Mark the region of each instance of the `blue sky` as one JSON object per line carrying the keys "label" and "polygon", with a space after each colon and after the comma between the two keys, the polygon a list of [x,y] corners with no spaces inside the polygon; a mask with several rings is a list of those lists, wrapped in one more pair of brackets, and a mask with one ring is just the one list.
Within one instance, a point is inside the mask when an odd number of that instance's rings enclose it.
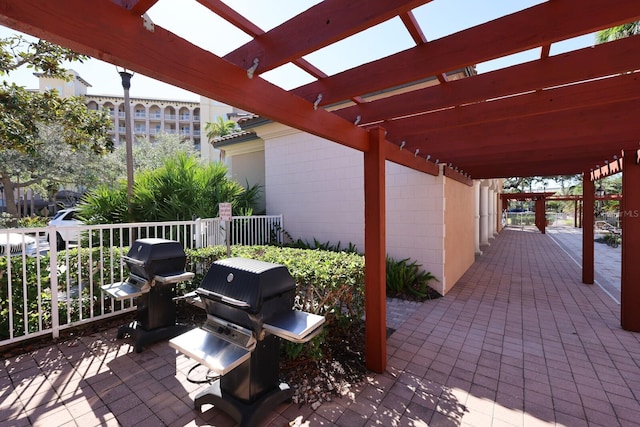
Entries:
{"label": "blue sky", "polygon": [[[209,11],[194,0],[160,0],[148,13],[153,22],[220,56],[229,52],[249,41],[249,37]],[[347,39],[313,53],[305,58],[329,75],[409,48],[414,45],[399,19],[395,18]],[[435,0],[413,11],[428,40],[434,40],[456,32],[541,3],[540,0]],[[262,29],[267,31],[319,2],[318,0],[224,0],[230,5]],[[87,91],[91,94],[120,95],[123,91],[114,65],[93,59],[82,64],[66,64],[92,85]],[[199,95],[153,80],[137,73],[132,79],[131,96],[188,100],[199,100]],[[261,76],[287,90],[312,81],[311,77],[293,65],[285,65],[267,73]],[[477,69],[480,73],[539,58],[539,48],[477,65]],[[596,37],[590,34],[552,45],[551,50],[552,55],[593,45]],[[12,73],[6,80],[35,89],[38,84],[30,69]],[[16,33],[11,29],[0,26],[0,37],[6,37]]]}

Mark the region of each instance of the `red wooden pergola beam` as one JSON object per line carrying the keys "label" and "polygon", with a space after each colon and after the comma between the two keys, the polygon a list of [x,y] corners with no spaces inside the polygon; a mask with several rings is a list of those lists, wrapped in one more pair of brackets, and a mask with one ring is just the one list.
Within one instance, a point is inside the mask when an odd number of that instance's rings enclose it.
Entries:
{"label": "red wooden pergola beam", "polygon": [[423,32],[414,15],[411,11],[407,11],[399,16],[406,28],[409,33],[416,44],[416,45],[420,45],[426,43],[427,39]]}
{"label": "red wooden pergola beam", "polygon": [[[447,151],[435,152],[432,157],[437,158],[442,162],[451,163],[466,172],[472,172],[480,168],[493,168],[497,170],[515,163],[520,164],[522,169],[521,173],[525,173],[537,163],[564,165],[569,169],[578,173],[586,168],[592,169],[597,164],[602,164],[601,160],[610,154],[611,150],[610,144],[603,145],[601,141],[594,139],[586,146],[580,137],[574,140],[561,141],[562,143],[540,146],[536,148],[534,143],[531,147],[519,149],[504,149],[505,152],[500,152],[500,147],[469,152],[458,151],[454,152]],[[637,141],[633,140],[624,141],[616,140],[614,146],[637,146]]]}
{"label": "red wooden pergola beam", "polygon": [[445,166],[443,168],[443,175],[449,178],[462,183],[468,186],[473,186],[473,180],[469,177],[456,170],[453,167]]}
{"label": "red wooden pergola beam", "polygon": [[446,88],[438,85],[361,104],[333,111],[350,121],[360,116],[363,124],[466,104],[572,83],[635,70],[638,68],[637,59],[640,55],[640,35],[608,43],[518,65],[448,82]]}
{"label": "red wooden pergola beam", "polygon": [[308,100],[315,100],[318,94],[323,93],[322,105],[331,104],[384,89],[417,81],[426,76],[461,68],[558,41],[585,34],[640,18],[640,11],[636,4],[627,0],[565,0],[542,3],[524,10],[416,47],[348,70],[326,79],[305,85],[292,92]]}
{"label": "red wooden pergola beam", "polygon": [[385,152],[386,159],[393,162],[410,168],[419,171],[435,176],[439,176],[439,167],[433,163],[433,160],[427,162],[425,155],[419,156],[413,151],[402,149],[397,145],[390,142],[386,141]]}
{"label": "red wooden pergola beam", "polygon": [[[601,141],[593,140],[588,146],[581,142],[581,138],[566,141],[567,147],[557,148],[552,144],[538,147],[533,146],[518,148],[513,148],[501,150],[501,145],[484,149],[477,149],[461,150],[457,153],[448,152],[444,150],[436,151],[432,154],[433,161],[437,158],[442,162],[451,162],[460,167],[470,167],[482,165],[496,165],[518,161],[524,164],[532,162],[543,162],[561,159],[566,163],[577,162],[581,164],[590,164],[592,168],[598,164],[602,164],[603,153],[610,153],[611,149],[606,145],[603,150]],[[616,141],[616,146],[622,142]]]}
{"label": "red wooden pergola beam", "polygon": [[130,11],[133,14],[138,16],[142,15],[154,5],[159,0],[112,0],[112,2],[117,4],[125,9]]}
{"label": "red wooden pergola beam", "polygon": [[605,164],[601,166],[596,165],[595,169],[591,171],[590,177],[592,181],[605,178],[609,176],[614,175],[623,171],[623,162],[622,155],[619,155],[618,158],[614,158],[610,160],[606,159]]}
{"label": "red wooden pergola beam", "polygon": [[[638,102],[632,100],[597,106],[563,111],[524,118],[485,123],[476,125],[429,131],[425,129],[421,135],[411,135],[389,132],[386,139],[395,142],[401,139],[406,141],[408,147],[417,148],[424,154],[432,154],[440,149],[448,151],[463,150],[475,150],[479,152],[487,147],[514,146],[555,141],[561,146],[563,140],[582,137],[588,140],[599,139],[602,144],[607,144],[607,138],[614,140],[633,132],[638,132],[640,128],[640,121],[634,119]],[[602,161],[619,150],[614,149]]]}
{"label": "red wooden pergola beam", "polygon": [[257,72],[262,73],[273,69],[340,40],[406,12],[432,0],[416,0],[400,2],[393,0],[353,0],[346,3],[342,0],[326,0],[303,12],[296,17],[276,27],[226,55],[225,59],[243,68],[247,68],[253,64],[254,59],[258,58],[260,62]]}
{"label": "red wooden pergola beam", "polygon": [[93,57],[124,66],[145,75],[228,104],[361,151],[368,150],[368,132],[343,119],[321,109],[314,109],[312,104],[281,89],[258,77],[248,78],[246,71],[200,48],[156,25],[152,33],[143,27],[141,19],[108,0],[93,0],[90,7],[94,16],[99,16],[100,20],[86,19],[87,2],[83,0],[52,0],[45,2],[34,0],[24,0],[19,2],[0,0],[0,23],[13,28],[70,48]]}
{"label": "red wooden pergola beam", "polygon": [[213,12],[250,36],[255,37],[264,34],[263,30],[220,0],[196,0],[201,4]]}
{"label": "red wooden pergola beam", "polygon": [[389,137],[393,139],[396,134],[404,138],[409,136],[446,128],[459,127],[491,122],[497,122],[515,118],[523,118],[543,114],[631,100],[640,99],[640,73],[621,75],[614,77],[519,95],[481,103],[468,104],[463,106],[385,122],[381,125],[388,131]]}

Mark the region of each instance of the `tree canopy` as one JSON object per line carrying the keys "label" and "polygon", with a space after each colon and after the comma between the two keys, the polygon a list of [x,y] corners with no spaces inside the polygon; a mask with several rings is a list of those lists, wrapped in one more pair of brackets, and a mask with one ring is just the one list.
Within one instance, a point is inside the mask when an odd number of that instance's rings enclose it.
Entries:
{"label": "tree canopy", "polygon": [[[17,188],[31,186],[48,181],[48,185],[80,180],[69,175],[71,168],[80,171],[77,167],[89,155],[103,154],[112,149],[112,142],[107,135],[110,125],[106,112],[89,111],[81,97],[61,98],[55,90],[43,92],[30,91],[18,85],[4,81],[0,86],[0,178],[6,199],[7,212],[16,217],[18,213],[13,191]],[[0,39],[0,75],[5,76],[21,67],[29,68],[48,76],[68,80],[72,77],[62,65],[63,61],[83,61],[87,57],[42,40],[31,42],[20,36]]]}

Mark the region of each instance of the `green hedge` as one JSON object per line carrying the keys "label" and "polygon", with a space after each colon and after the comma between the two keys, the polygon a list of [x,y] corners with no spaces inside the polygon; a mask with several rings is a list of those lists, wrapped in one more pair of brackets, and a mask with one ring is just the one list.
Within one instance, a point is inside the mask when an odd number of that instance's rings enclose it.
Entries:
{"label": "green hedge", "polygon": [[[309,250],[268,246],[233,246],[230,256],[251,258],[285,265],[297,284],[296,307],[302,310],[326,316],[328,322],[335,322],[339,325],[347,325],[364,314],[364,259],[361,255],[320,250]],[[105,249],[101,255],[100,248],[81,248],[58,253],[59,265],[65,265],[68,258],[71,269],[65,272],[63,267],[58,268],[58,290],[65,293],[68,283],[71,288],[82,289],[83,300],[81,307],[77,298],[67,300],[61,298],[58,305],[60,312],[60,325],[90,317],[92,309],[95,316],[113,311],[110,298],[102,298],[101,284],[113,282],[110,273],[112,262],[115,267],[113,281],[121,280],[119,267],[122,253],[127,254],[128,248]],[[50,327],[51,298],[48,256],[42,256],[38,267],[37,258],[26,258],[26,281],[22,280],[22,257],[11,257],[11,268],[14,324],[13,329],[14,337],[26,334],[23,320],[26,313],[29,332],[37,332],[41,323],[43,328]],[[179,294],[195,290],[213,262],[226,256],[226,246],[217,246],[194,250],[187,250],[187,270],[196,273],[194,279],[179,285]],[[0,257],[0,340],[9,338],[8,269],[6,257]],[[23,283],[27,283],[26,312],[24,305]],[[37,278],[39,274],[41,286],[38,293]],[[123,275],[127,277],[128,271],[123,266]],[[93,288],[93,295],[88,291],[91,283]],[[79,278],[78,265],[81,273]]]}
{"label": "green hedge", "polygon": [[[285,265],[297,284],[296,307],[304,311],[326,316],[328,321],[349,322],[354,318],[360,319],[364,313],[364,259],[361,255],[320,250],[310,250],[271,246],[232,246],[230,256],[249,258]],[[217,246],[206,248],[186,251],[188,256],[188,270],[197,273],[191,283],[186,284],[185,291],[195,289],[200,282],[213,262],[226,257],[226,247]]]}

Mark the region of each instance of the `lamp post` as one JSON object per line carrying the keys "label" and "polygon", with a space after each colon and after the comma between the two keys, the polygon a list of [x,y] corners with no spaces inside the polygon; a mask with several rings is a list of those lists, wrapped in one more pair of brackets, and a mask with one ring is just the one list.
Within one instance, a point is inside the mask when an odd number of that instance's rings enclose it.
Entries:
{"label": "lamp post", "polygon": [[[605,192],[601,182],[599,182],[595,192],[597,197],[600,198],[604,196]],[[602,214],[602,200],[598,199],[597,207],[598,209],[598,216],[600,217]]]}
{"label": "lamp post", "polygon": [[125,125],[126,162],[127,178],[127,199],[129,216],[131,216],[131,202],[133,198],[133,184],[134,180],[133,171],[132,136],[131,121],[131,109],[129,93],[130,85],[131,87],[130,81],[133,74],[125,68],[116,67],[121,77],[122,85],[124,92]]}

